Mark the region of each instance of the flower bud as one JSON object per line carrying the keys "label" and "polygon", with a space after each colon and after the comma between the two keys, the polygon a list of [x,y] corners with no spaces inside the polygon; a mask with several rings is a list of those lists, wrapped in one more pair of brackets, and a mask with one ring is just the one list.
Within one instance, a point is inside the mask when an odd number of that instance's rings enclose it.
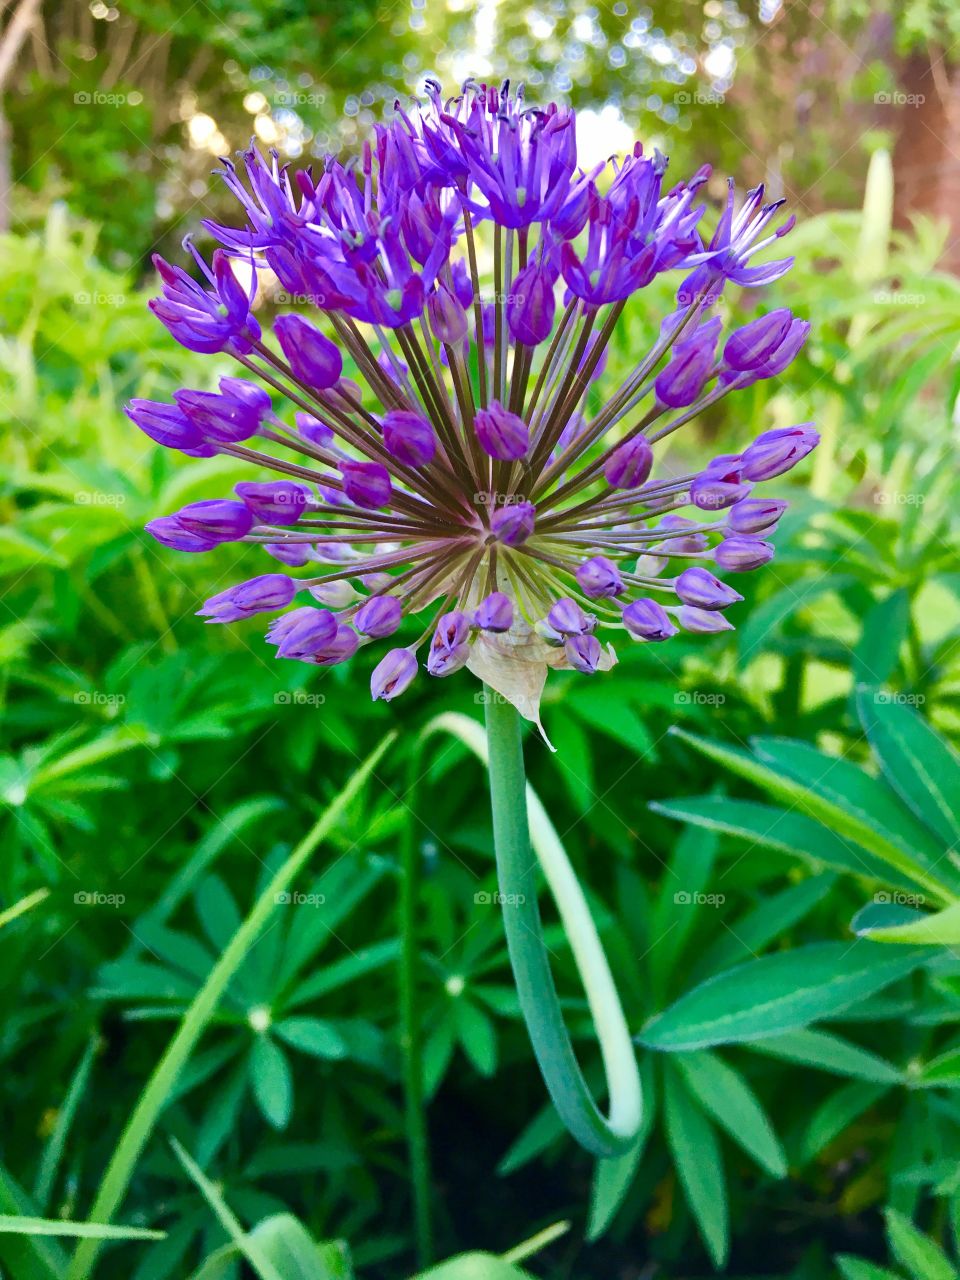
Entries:
{"label": "flower bud", "polygon": [[808,423],[797,426],[763,432],[743,454],[743,476],[750,481],[764,481],[784,473],[809,454],[819,444],[820,434]]}
{"label": "flower bud", "polygon": [[296,426],[300,435],[310,442],[321,447],[329,447],[335,442],[335,434],[333,429],[308,413],[298,411],[295,415]]}
{"label": "flower bud", "polygon": [[491,530],[498,540],[507,546],[514,547],[522,545],[533,533],[535,525],[536,509],[533,504],[525,501],[514,503],[498,508],[491,517]]}
{"label": "flower bud", "polygon": [[305,659],[316,665],[327,666],[334,666],[349,659],[357,650],[359,643],[359,636],[349,625],[339,625],[333,639]]}
{"label": "flower bud", "polygon": [[529,428],[521,418],[506,409],[496,401],[492,401],[487,409],[477,410],[474,420],[476,433],[481,446],[488,455],[499,460],[512,461],[525,457],[529,448]]}
{"label": "flower bud", "polygon": [[274,332],[293,373],[298,380],[315,389],[324,390],[333,386],[340,377],[342,370],[342,356],[335,344],[315,327],[297,315],[281,315],[274,321]]}
{"label": "flower bud", "polygon": [[337,610],[346,608],[353,604],[360,596],[350,582],[343,580],[329,582],[319,583],[309,587],[309,593],[319,603],[330,609]]}
{"label": "flower bud", "polygon": [[176,403],[205,440],[221,443],[237,443],[249,438],[259,430],[261,414],[257,407],[249,402],[230,395],[194,390],[180,390],[174,393]]}
{"label": "flower bud", "polygon": [[682,628],[687,631],[697,633],[711,633],[734,630],[733,626],[720,611],[699,608],[694,606],[684,605],[676,611],[676,618]]}
{"label": "flower bud", "polygon": [[564,643],[564,650],[567,661],[573,669],[585,674],[592,674],[596,672],[602,653],[600,644],[594,635],[587,634],[569,636]]}
{"label": "flower bud", "polygon": [[623,581],[617,566],[604,556],[595,556],[579,565],[575,574],[576,579],[584,594],[593,599],[612,597],[622,594],[625,589]]}
{"label": "flower bud", "polygon": [[230,588],[208,599],[197,613],[211,623],[226,623],[249,617],[261,612],[266,612],[284,608],[295,597],[297,587],[294,581],[285,574],[267,574],[259,576]]}
{"label": "flower bud", "polygon": [[207,443],[199,429],[189,420],[180,407],[146,399],[134,399],[123,409],[130,420],[154,442],[164,447],[177,449],[195,455],[212,456],[216,451],[215,447]]}
{"label": "flower bud", "polygon": [[244,503],[230,500],[213,499],[195,502],[181,509],[175,517],[183,529],[190,533],[219,543],[240,539],[248,533],[254,522],[253,515]]}
{"label": "flower bud", "polygon": [[699,509],[709,511],[724,509],[747,497],[751,490],[750,484],[744,483],[739,458],[731,459],[716,459],[699,475],[692,482],[690,488],[690,501]]}
{"label": "flower bud", "polygon": [[744,598],[702,566],[694,566],[683,571],[676,580],[675,587],[677,595],[683,603],[707,610],[721,609]]}
{"label": "flower bud", "polygon": [[308,542],[292,541],[263,544],[263,549],[274,558],[291,567],[302,567],[311,561],[317,558],[314,547]]}
{"label": "flower bud", "polygon": [[368,509],[374,509],[386,506],[390,501],[392,486],[389,473],[385,467],[377,463],[368,462],[344,461],[339,465],[345,494],[355,505]]}
{"label": "flower bud", "polygon": [[469,621],[461,611],[455,611],[440,617],[431,644],[427,662],[427,669],[430,674],[439,677],[450,675],[464,666],[470,656],[470,646],[468,642],[470,631]]}
{"label": "flower bud", "polygon": [[696,401],[713,369],[715,347],[721,324],[719,317],[704,322],[690,337],[678,341],[669,362],[655,380],[654,387],[657,398],[662,404],[670,408],[685,408]]}
{"label": "flower bud", "polygon": [[309,661],[316,652],[333,641],[337,631],[336,616],[327,610],[306,606],[293,611],[279,619],[269,628],[266,637],[267,643],[276,644],[278,657]]}
{"label": "flower bud", "polygon": [[789,308],[778,308],[746,324],[732,333],[725,344],[723,354],[726,365],[739,372],[754,372],[775,354],[789,332],[793,318]]}
{"label": "flower bud", "polygon": [[747,499],[734,504],[729,510],[727,518],[727,527],[734,533],[755,533],[774,529],[787,505],[785,501],[773,499]]}
{"label": "flower bud", "polygon": [[509,631],[513,623],[513,606],[508,596],[502,592],[494,592],[481,601],[473,615],[473,625],[480,630],[495,633],[503,633]]}
{"label": "flower bud", "polygon": [[761,567],[773,558],[775,549],[772,543],[751,536],[732,536],[724,539],[714,550],[714,560],[719,567],[731,571],[748,571]]}
{"label": "flower bud", "polygon": [[218,384],[220,392],[225,396],[238,400],[246,404],[257,413],[261,419],[273,410],[270,395],[262,388],[256,384],[245,379],[224,374],[219,380]]}
{"label": "flower bud", "polygon": [[[398,598],[388,595],[370,597],[358,610],[354,620],[355,628],[366,636],[376,639],[383,638],[392,634],[399,628],[402,620],[402,607]],[[397,650],[393,652],[407,652],[404,650]]]}
{"label": "flower bud", "polygon": [[301,517],[312,495],[307,486],[291,481],[279,480],[261,483],[241,482],[235,485],[235,491],[251,512],[257,523],[289,525],[296,523]]}
{"label": "flower bud", "polygon": [[542,343],[552,332],[556,304],[554,289],[556,272],[532,260],[514,279],[506,310],[508,327],[513,338],[518,342],[532,347]]}
{"label": "flower bud", "polygon": [[604,476],[613,489],[630,489],[638,487],[644,483],[650,474],[653,463],[653,452],[649,442],[644,436],[640,435],[617,447],[604,463]]}
{"label": "flower bud", "polygon": [[389,651],[374,669],[371,676],[371,695],[373,700],[381,699],[388,702],[404,692],[416,676],[418,669],[416,658],[408,649],[396,648]]}
{"label": "flower bud", "polygon": [[436,452],[436,440],[433,428],[429,422],[418,414],[409,410],[393,409],[386,413],[383,420],[384,444],[389,453],[401,463],[411,467],[420,467],[432,461]]}
{"label": "flower bud", "polygon": [[663,641],[677,634],[677,629],[672,623],[668,615],[661,605],[649,598],[642,598],[629,603],[623,610],[623,621],[628,631],[637,638],[649,641]]}
{"label": "flower bud", "polygon": [[459,298],[443,284],[439,282],[427,300],[427,310],[431,329],[434,335],[440,342],[451,346],[462,342],[467,334],[468,327],[466,314]]}
{"label": "flower bud", "polygon": [[548,613],[546,621],[549,628],[561,636],[587,634],[592,633],[596,625],[596,618],[585,613],[576,601],[569,598],[558,599]]}
{"label": "flower bud", "polygon": [[181,525],[176,515],[153,519],[144,527],[161,545],[175,550],[193,553],[209,551],[219,544],[221,540],[189,531]]}

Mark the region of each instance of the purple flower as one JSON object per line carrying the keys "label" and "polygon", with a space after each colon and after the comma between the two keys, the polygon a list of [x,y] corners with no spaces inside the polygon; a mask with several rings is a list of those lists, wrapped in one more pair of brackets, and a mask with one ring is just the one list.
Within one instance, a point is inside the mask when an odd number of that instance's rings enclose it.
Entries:
{"label": "purple flower", "polygon": [[296,594],[296,583],[284,574],[267,574],[259,576],[230,588],[208,599],[197,613],[212,623],[226,623],[253,616],[257,613],[281,609],[290,603]]}
{"label": "purple flower", "polygon": [[604,475],[609,485],[616,489],[629,489],[636,488],[643,484],[649,476],[653,465],[653,450],[644,436],[637,436],[632,440],[625,442],[615,449],[604,464]]}
{"label": "purple flower", "polygon": [[359,632],[373,639],[383,638],[392,634],[399,628],[402,620],[402,607],[398,599],[389,595],[373,596],[359,608],[354,619],[354,625]]}
{"label": "purple flower", "polygon": [[134,399],[125,408],[126,415],[152,440],[165,447],[177,449],[194,456],[214,456],[217,447],[206,442],[201,432],[190,420],[179,406],[143,399]]}
{"label": "purple flower", "polygon": [[743,482],[745,478],[739,457],[715,458],[702,473],[690,485],[690,499],[694,506],[704,511],[715,511],[729,507],[747,497],[751,490],[751,485]]}
{"label": "purple flower", "polygon": [[748,571],[761,567],[773,558],[775,549],[771,542],[748,536],[727,536],[717,547],[714,553],[714,560],[719,567],[731,571]]}
{"label": "purple flower", "polygon": [[596,637],[590,634],[568,636],[564,643],[564,650],[566,658],[572,668],[584,674],[592,674],[596,672],[601,656],[601,647]]}
{"label": "purple flower", "polygon": [[228,444],[242,442],[258,432],[262,415],[258,407],[245,398],[241,399],[234,396],[196,390],[180,390],[173,395],[177,405],[205,440]]}
{"label": "purple flower", "polygon": [[628,631],[638,638],[650,641],[663,641],[677,634],[677,629],[671,622],[669,616],[661,605],[648,598],[642,598],[629,603],[623,610],[623,621]]}
{"label": "purple flower", "polygon": [[[469,85],[451,99],[428,80],[423,103],[400,104],[353,157],[328,156],[312,169],[294,170],[250,147],[238,165],[225,160],[222,179],[240,209],[237,225],[204,224],[220,245],[208,267],[190,246],[201,275],[158,262],[164,294],[152,307],[178,340],[195,350],[234,357],[237,376],[220,376],[218,391],[181,390],[170,404],[135,399],[127,414],[152,441],[192,456],[227,455],[253,464],[231,499],[195,503],[147,526],[164,547],[196,553],[235,540],[262,548],[281,568],[309,566],[310,578],[269,572],[213,596],[200,613],[217,623],[285,607],[266,632],[281,657],[330,666],[393,634],[408,616],[418,641],[379,660],[370,692],[389,701],[409,685],[421,663],[436,677],[469,666],[502,691],[539,686],[550,665],[591,673],[607,666],[590,600],[604,626],[644,641],[663,641],[677,632],[728,629],[719,611],[740,596],[704,568],[752,569],[773,554],[761,537],[775,526],[784,504],[752,497],[753,484],[786,471],[817,443],[810,425],[766,432],[744,451],[683,467],[654,468],[658,441],[680,429],[702,408],[787,368],[810,329],[785,308],[728,326],[713,306],[729,282],[741,288],[768,285],[790,266],[767,253],[791,227],[757,187],[738,206],[732,186],[719,218],[709,218],[702,197],[710,168],[667,182],[667,157],[641,145],[588,171],[578,165],[574,114],[555,102],[533,107],[508,86]],[[676,300],[665,317],[649,312],[655,344],[635,351],[632,334],[617,341],[619,383],[609,384],[608,349],[624,302],[670,273]],[[265,337],[252,313],[260,269],[271,271],[283,290],[328,316],[321,327],[283,308]],[[298,588],[324,607],[295,605]]]}
{"label": "purple flower", "polygon": [[531,261],[519,274],[513,283],[506,310],[510,332],[517,342],[530,346],[536,346],[548,338],[553,328],[555,309],[555,299],[554,288],[557,277],[557,270],[542,262]]}
{"label": "purple flower", "polygon": [[406,466],[421,467],[432,461],[436,452],[436,437],[432,426],[426,419],[408,410],[396,409],[388,412],[383,420],[384,444],[392,456]]}
{"label": "purple flower", "polygon": [[575,601],[569,598],[561,598],[552,607],[547,616],[546,622],[551,629],[560,636],[572,636],[592,633],[596,624],[596,619],[590,615],[587,615]]}
{"label": "purple flower", "polygon": [[374,509],[386,506],[390,501],[392,486],[389,471],[379,463],[367,463],[352,461],[344,461],[340,466],[344,491],[350,501],[363,508]]}
{"label": "purple flower", "polygon": [[281,525],[294,524],[301,518],[312,495],[307,486],[289,481],[280,480],[260,483],[240,482],[235,487],[235,491],[258,523]]}
{"label": "purple flower", "polygon": [[453,346],[462,342],[467,334],[467,318],[463,306],[456,295],[440,282],[427,298],[427,309],[431,328],[435,336],[440,342]]}
{"label": "purple flower", "polygon": [[529,447],[529,428],[521,418],[504,408],[494,400],[486,410],[480,410],[476,413],[474,423],[477,438],[485,452],[493,458],[503,460],[517,460],[525,456]]}
{"label": "purple flower", "polygon": [[751,534],[773,529],[776,525],[788,504],[784,501],[775,499],[746,499],[735,504],[729,509],[727,517],[727,528],[736,534]]}
{"label": "purple flower", "polygon": [[514,610],[509,597],[504,592],[494,592],[481,601],[473,615],[473,625],[480,630],[493,633],[504,633],[509,631],[513,624]]}
{"label": "purple flower", "polygon": [[625,586],[617,566],[604,556],[595,556],[580,565],[576,572],[576,580],[586,596],[592,599],[618,596],[624,592]]}
{"label": "purple flower", "polygon": [[335,344],[311,324],[296,315],[280,315],[274,323],[274,331],[286,358],[295,376],[308,386],[320,390],[329,389],[339,380],[342,370],[342,356]]}
{"label": "purple flower", "polygon": [[683,604],[695,606],[699,609],[714,610],[724,608],[743,599],[741,595],[717,578],[702,566],[693,566],[683,571],[676,580],[676,592]]}
{"label": "purple flower", "polygon": [[534,531],[536,508],[532,503],[521,501],[500,508],[492,515],[490,523],[493,535],[502,543],[510,547],[517,547],[525,543]]}
{"label": "purple flower", "polygon": [[710,633],[733,630],[733,626],[719,610],[706,609],[690,605],[684,605],[676,611],[675,617],[684,631],[698,633]]}
{"label": "purple flower", "polygon": [[161,279],[163,296],[150,302],[149,307],[182,346],[199,353],[215,353],[225,351],[241,355],[247,354],[260,338],[261,330],[250,310],[256,289],[255,272],[250,293],[244,290],[234,274],[227,254],[218,249],[213,256],[212,270],[208,268],[188,240],[184,243],[193,255],[210,286],[207,290],[190,277],[182,268],[168,264],[158,254],[152,259]]}
{"label": "purple flower", "polygon": [[388,702],[404,692],[416,676],[418,669],[416,658],[408,649],[396,648],[389,651],[373,670],[371,677],[371,695],[374,700],[381,699]]}
{"label": "purple flower", "polygon": [[743,474],[746,479],[754,481],[768,480],[786,472],[809,454],[819,444],[820,434],[810,424],[771,430],[761,434],[743,454]]}

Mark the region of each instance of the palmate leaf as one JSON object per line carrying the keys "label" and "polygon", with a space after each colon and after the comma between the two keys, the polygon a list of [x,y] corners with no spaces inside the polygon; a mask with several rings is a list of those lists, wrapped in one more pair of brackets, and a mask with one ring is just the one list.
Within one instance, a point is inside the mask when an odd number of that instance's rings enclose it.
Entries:
{"label": "palmate leaf", "polygon": [[869,851],[900,875],[921,887],[941,902],[951,899],[958,873],[944,863],[941,851],[932,837],[879,781],[847,762],[823,754],[805,744],[779,739],[764,739],[755,744],[757,755],[702,739],[675,728],[673,732],[697,750],[805,814]]}
{"label": "palmate leaf", "polygon": [[703,1051],[696,1053],[679,1055],[677,1061],[686,1083],[701,1105],[728,1134],[739,1145],[773,1176],[779,1178],[786,1177],[787,1165],[783,1149],[765,1113],[750,1087],[737,1071],[714,1054]]}
{"label": "palmate leaf", "polygon": [[891,1250],[895,1258],[908,1272],[914,1280],[957,1280],[957,1271],[936,1243],[917,1229],[906,1216],[889,1207],[886,1212],[887,1229]]}
{"label": "palmate leaf", "polygon": [[897,1083],[903,1080],[903,1073],[894,1066],[878,1056],[828,1032],[807,1028],[753,1041],[748,1046],[752,1051],[817,1068],[821,1070],[862,1080],[879,1083]]}
{"label": "palmate leaf", "polygon": [[672,1006],[649,1021],[636,1039],[648,1047],[671,1052],[696,1050],[719,1044],[758,1040],[829,1018],[909,973],[929,959],[932,952],[924,948],[890,952],[871,942],[816,943],[756,959],[717,975],[684,994]]}

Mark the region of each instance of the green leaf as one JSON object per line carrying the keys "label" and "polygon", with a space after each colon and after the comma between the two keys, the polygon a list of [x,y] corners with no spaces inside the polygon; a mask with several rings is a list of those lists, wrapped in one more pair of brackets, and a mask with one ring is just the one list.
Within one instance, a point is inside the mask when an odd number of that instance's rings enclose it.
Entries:
{"label": "green leaf", "polygon": [[652,1129],[657,1109],[654,1084],[655,1076],[652,1057],[646,1055],[640,1065],[644,1104],[641,1128],[631,1148],[620,1156],[596,1160],[595,1166],[586,1239],[591,1242],[601,1237],[614,1219],[630,1189]]}
{"label": "green leaf", "polygon": [[776,1178],[786,1177],[787,1165],[782,1147],[767,1117],[753,1092],[740,1074],[716,1055],[702,1051],[697,1053],[680,1055],[678,1065],[689,1088],[703,1107],[730,1136],[740,1146]]}
{"label": "green leaf", "polygon": [[833,875],[821,874],[806,879],[766,898],[751,911],[728,926],[726,930],[703,954],[696,967],[697,973],[711,973],[730,967],[762,952],[771,941],[782,936],[801,920],[830,893],[836,881]]}
{"label": "green leaf", "polygon": [[854,652],[853,671],[855,683],[866,682],[877,686],[889,679],[898,666],[899,651],[907,636],[910,620],[910,597],[906,589],[899,589],[874,604],[864,617],[861,636]]}
{"label": "green leaf", "polygon": [[834,1259],[841,1274],[845,1280],[901,1280],[899,1274],[893,1271],[852,1255],[836,1255]]}
{"label": "green leaf", "polygon": [[651,803],[650,808],[666,816],[741,838],[752,847],[759,846],[799,858],[816,870],[825,867],[903,887],[916,888],[923,887],[906,874],[891,876],[890,865],[814,819],[796,811],[781,809],[751,801],[715,796],[701,796]]}
{"label": "green leaf", "polygon": [[0,1234],[19,1234],[35,1236],[64,1236],[68,1237],[122,1240],[160,1240],[165,1238],[166,1232],[133,1227],[119,1226],[54,1219],[0,1215]]}
{"label": "green leaf", "polygon": [[472,1064],[481,1075],[490,1076],[496,1071],[497,1047],[495,1030],[491,1019],[476,1005],[461,995],[455,1002],[455,1016],[459,1040]]}
{"label": "green leaf", "polygon": [[[702,740],[674,727],[673,732],[696,749],[784,801],[864,847],[913,882],[935,893],[939,900],[950,896],[952,889],[918,857],[913,835],[919,829],[921,845],[930,846],[929,838],[904,808],[898,812],[896,838],[876,820],[879,813],[889,817],[889,809],[897,803],[880,784],[858,768],[822,754],[804,744],[768,739],[756,746],[764,754],[758,759],[741,750]],[[905,823],[912,827],[909,834],[902,829]],[[817,786],[808,785],[812,776]],[[938,857],[935,847],[931,857]]]}
{"label": "green leaf", "polygon": [[715,1266],[719,1268],[725,1264],[729,1246],[729,1217],[724,1173],[720,1148],[715,1131],[703,1112],[690,1096],[675,1071],[667,1070],[665,1080],[664,1110],[667,1138],[675,1168],[689,1206]]}
{"label": "green leaf", "polygon": [[940,1055],[925,1064],[922,1068],[919,1079],[920,1084],[931,1087],[960,1087],[960,1048],[955,1048]]}
{"label": "green leaf", "polygon": [[841,1087],[825,1099],[815,1111],[804,1134],[802,1157],[804,1161],[810,1160],[831,1142],[859,1116],[890,1090],[888,1085],[868,1084],[858,1081],[852,1081]]}
{"label": "green leaf", "polygon": [[906,1216],[889,1207],[886,1211],[887,1229],[891,1250],[895,1258],[910,1274],[914,1280],[956,1280],[957,1274],[956,1270],[936,1243],[917,1229]]}
{"label": "green leaf", "polygon": [[808,1028],[754,1041],[748,1045],[752,1051],[815,1067],[832,1073],[878,1083],[897,1083],[903,1080],[903,1073],[880,1057],[827,1032]]}
{"label": "green leaf", "polygon": [[946,740],[910,707],[892,696],[863,686],[857,690],[857,706],[862,724],[887,780],[917,817],[936,833],[948,847],[960,841],[960,759]]}
{"label": "green leaf", "polygon": [[661,1002],[671,973],[702,910],[700,896],[708,886],[716,855],[718,842],[712,833],[688,827],[676,843],[662,882],[650,925],[651,935],[657,942],[650,955],[651,979],[657,1002]]}
{"label": "green leaf", "polygon": [[496,1256],[488,1253],[473,1252],[459,1255],[423,1272],[418,1272],[414,1280],[531,1280],[528,1273]]}
{"label": "green leaf", "polygon": [[353,1274],[346,1246],[338,1242],[316,1243],[301,1222],[291,1214],[280,1213],[261,1220],[249,1234],[249,1238],[264,1258],[269,1260],[283,1280],[350,1280]]}
{"label": "green leaf", "polygon": [[876,923],[877,913],[868,908],[854,919],[853,925],[858,935],[880,942],[891,942],[924,945],[954,946],[960,943],[960,903],[955,903],[941,911],[912,919],[905,923],[893,923],[888,926]]}
{"label": "green leaf", "polygon": [[875,944],[860,941],[853,943],[818,943],[759,958],[717,975],[691,990],[646,1025],[638,1039],[649,1047],[670,1051],[695,1050],[717,1044],[756,1040],[831,1017],[909,973],[929,958],[930,952],[919,948],[904,952],[885,952]]}
{"label": "green leaf", "polygon": [[273,1029],[276,1034],[294,1048],[320,1058],[337,1059],[345,1057],[348,1051],[346,1043],[339,1031],[328,1022],[316,1018],[306,1017],[294,1017],[281,1020],[274,1024]]}
{"label": "green leaf", "polygon": [[265,1034],[257,1036],[251,1055],[251,1077],[254,1094],[262,1115],[274,1128],[282,1130],[288,1124],[292,1110],[293,1098],[293,1088],[290,1068],[284,1053],[270,1036]]}

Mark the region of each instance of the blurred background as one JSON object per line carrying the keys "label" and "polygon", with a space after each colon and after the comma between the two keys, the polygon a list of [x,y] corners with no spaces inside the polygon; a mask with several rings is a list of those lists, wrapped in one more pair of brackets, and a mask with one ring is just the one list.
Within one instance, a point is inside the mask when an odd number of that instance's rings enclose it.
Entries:
{"label": "blurred background", "polygon": [[[195,558],[164,550],[142,532],[145,521],[240,479],[224,459],[179,459],[151,447],[120,412],[132,395],[164,398],[181,385],[212,387],[228,362],[180,350],[148,312],[155,251],[185,265],[184,234],[209,249],[201,221],[238,216],[211,169],[253,137],[296,167],[355,148],[377,119],[434,75],[451,94],[465,77],[523,80],[531,98],[575,104],[584,164],[643,141],[664,150],[678,179],[710,162],[709,203],[761,181],[798,214],[792,273],[739,310],[787,305],[814,324],[810,342],[785,377],[717,405],[676,448],[696,457],[739,447],[764,428],[814,420],[824,443],[794,482],[774,564],[747,581],[733,634],[624,649],[613,677],[551,677],[543,713],[557,756],[530,740],[527,766],[586,884],[634,1027],[711,973],[756,956],[846,939],[865,886],[804,841],[748,828],[759,790],[670,730],[741,748],[761,734],[796,739],[878,775],[853,695],[864,682],[914,710],[946,743],[960,738],[957,398],[960,387],[960,8],[950,2],[676,0],[670,4],[429,0],[328,2],[7,0],[0,8],[0,661],[0,917],[1,1211],[83,1218],[120,1131],[179,1015],[277,861],[388,728],[408,734],[441,708],[481,715],[471,677],[419,682],[394,705],[370,704],[364,663],[322,672],[274,662],[256,623],[206,628],[192,615],[208,595],[261,568],[234,548]],[[517,1013],[497,913],[474,900],[494,883],[489,823],[480,773],[454,750],[432,769],[421,916],[426,1073],[440,1251],[505,1250],[560,1218],[574,1225],[529,1265],[544,1280],[709,1274],[833,1276],[838,1252],[883,1262],[891,1207],[949,1251],[956,1206],[960,1068],[924,1069],[955,1050],[959,974],[894,975],[830,1027],[833,1050],[734,1047],[724,1058],[771,1116],[777,1148],[726,1132],[721,1117],[678,1129],[677,1096],[698,1097],[694,1065],[674,1082],[672,1125],[654,1104],[646,1146],[611,1189],[552,1121]],[[140,1163],[124,1213],[170,1234],[146,1256],[132,1245],[108,1256],[107,1273],[152,1280],[189,1275],[226,1236],[164,1141],[177,1134],[247,1224],[285,1206],[318,1238],[347,1240],[359,1276],[395,1278],[412,1270],[395,976],[398,845],[410,816],[390,786],[368,795],[313,864],[328,908],[270,931],[239,975]],[[669,285],[656,283],[629,304],[593,400],[618,384],[669,308]],[[597,1072],[587,1014],[561,934],[554,934],[558,978],[588,1071]],[[335,1027],[335,1040],[273,1034],[290,1013]],[[26,1246],[0,1244],[12,1276],[47,1276]],[[894,1265],[921,1280],[945,1275],[923,1267],[902,1243]],[[706,820],[721,795],[740,802],[741,823]],[[707,891],[721,902],[676,904],[676,883]]]}

